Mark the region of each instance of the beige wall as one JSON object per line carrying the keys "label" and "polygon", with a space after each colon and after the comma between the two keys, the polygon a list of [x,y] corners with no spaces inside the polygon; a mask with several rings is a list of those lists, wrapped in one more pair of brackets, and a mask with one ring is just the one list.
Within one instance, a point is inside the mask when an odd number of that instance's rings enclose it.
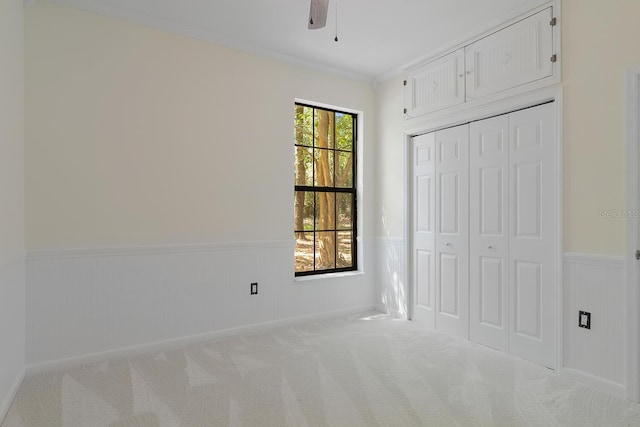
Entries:
{"label": "beige wall", "polygon": [[[293,98],[300,97],[360,109],[372,120],[373,95],[366,84],[331,76],[201,42],[48,4],[39,4],[27,11],[27,111],[30,122],[27,132],[27,241],[30,249],[43,248],[240,240],[289,239],[290,212],[272,208],[289,204],[290,158],[288,119]],[[565,164],[565,250],[618,255],[624,253],[624,219],[603,218],[599,212],[624,208],[623,78],[625,67],[640,62],[636,17],[640,15],[640,1],[564,0],[563,5],[563,61],[565,96]],[[394,78],[377,88],[377,134],[381,143],[377,165],[378,200],[376,212],[377,235],[400,237],[403,231],[401,118],[394,112],[402,102],[402,90]],[[373,135],[370,119],[366,135]]]}
{"label": "beige wall", "polygon": [[25,359],[25,283],[24,258],[24,85],[23,0],[0,0],[0,344],[0,421],[3,417],[11,402],[24,373]]}
{"label": "beige wall", "polygon": [[563,77],[565,92],[564,120],[565,216],[564,224],[565,242],[565,251],[622,255],[625,248],[625,219],[602,218],[599,212],[625,209],[624,76],[626,67],[640,63],[640,51],[638,44],[640,29],[638,22],[640,15],[640,2],[636,0],[564,0],[563,5]]}
{"label": "beige wall", "polygon": [[403,109],[404,105],[403,96],[402,76],[398,76],[381,83],[377,88],[376,97],[376,116],[382,118],[376,122],[376,135],[379,145],[377,163],[378,178],[376,216],[377,235],[383,237],[403,237],[405,202],[403,196],[403,191],[405,179],[404,168],[403,133],[402,128],[404,120]]}
{"label": "beige wall", "polygon": [[[374,93],[369,85],[207,43],[39,1],[26,12],[26,101],[29,124],[26,137],[27,249],[118,246],[208,242],[292,240],[293,173],[292,124],[294,98],[300,98],[363,111],[365,118],[365,182],[373,182],[373,151]],[[364,189],[365,212],[373,210],[373,185]],[[373,218],[365,218],[364,234],[373,235]]]}
{"label": "beige wall", "polygon": [[24,54],[23,41],[23,9],[21,0],[1,0],[0,5],[0,267],[22,256],[24,248],[24,166],[23,153],[24,131],[24,109],[23,58]]}

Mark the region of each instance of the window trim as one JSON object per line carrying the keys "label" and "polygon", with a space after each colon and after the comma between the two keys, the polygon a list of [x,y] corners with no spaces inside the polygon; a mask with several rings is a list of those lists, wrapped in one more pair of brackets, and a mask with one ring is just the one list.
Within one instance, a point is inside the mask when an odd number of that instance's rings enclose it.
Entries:
{"label": "window trim", "polygon": [[[299,106],[327,111],[351,116],[353,121],[353,146],[351,151],[341,150],[335,147],[330,151],[337,152],[349,152],[353,154],[352,169],[352,187],[341,187],[299,186],[294,184],[294,197],[296,191],[315,192],[329,192],[335,194],[352,194],[352,217],[353,225],[351,229],[352,237],[351,252],[353,266],[319,270],[315,270],[315,246],[314,250],[314,270],[297,272],[294,267],[294,277],[298,280],[327,277],[338,277],[344,275],[350,275],[362,273],[360,254],[362,250],[359,231],[361,219],[359,206],[360,202],[359,196],[362,186],[359,176],[359,159],[362,154],[360,137],[362,122],[362,112],[328,105],[295,99],[293,107]],[[299,145],[294,141],[294,148],[301,147],[315,149],[315,138],[312,146]],[[335,229],[328,231],[339,232],[336,219]],[[315,240],[316,229],[314,225],[313,235]],[[295,238],[294,240],[294,263],[295,261]],[[315,164],[312,169],[315,176]],[[336,241],[336,259],[338,253]],[[333,131],[335,136],[335,121]],[[294,229],[294,235],[298,232]]]}

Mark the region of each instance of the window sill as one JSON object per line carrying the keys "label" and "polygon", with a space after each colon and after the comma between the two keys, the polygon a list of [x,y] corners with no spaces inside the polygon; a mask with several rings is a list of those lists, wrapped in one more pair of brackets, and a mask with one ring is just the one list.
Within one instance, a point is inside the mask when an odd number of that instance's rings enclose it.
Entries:
{"label": "window sill", "polygon": [[328,273],[315,275],[303,276],[294,276],[294,282],[303,282],[320,280],[325,279],[332,279],[349,277],[363,275],[366,273],[364,271],[356,270],[358,271],[353,271],[333,273]]}

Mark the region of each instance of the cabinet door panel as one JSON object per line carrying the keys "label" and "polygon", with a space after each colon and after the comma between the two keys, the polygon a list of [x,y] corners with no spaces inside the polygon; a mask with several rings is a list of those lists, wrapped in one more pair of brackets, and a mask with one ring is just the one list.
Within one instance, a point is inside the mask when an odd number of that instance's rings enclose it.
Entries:
{"label": "cabinet door panel", "polygon": [[548,8],[542,11],[471,44],[465,48],[466,75],[466,100],[476,99],[553,75],[553,65],[551,58],[553,47],[552,27],[550,23],[552,16],[552,8]]}
{"label": "cabinet door panel", "polygon": [[415,117],[464,102],[465,97],[464,59],[464,49],[459,50],[434,61],[428,63],[412,71],[407,74],[405,92],[405,104],[407,117]]}

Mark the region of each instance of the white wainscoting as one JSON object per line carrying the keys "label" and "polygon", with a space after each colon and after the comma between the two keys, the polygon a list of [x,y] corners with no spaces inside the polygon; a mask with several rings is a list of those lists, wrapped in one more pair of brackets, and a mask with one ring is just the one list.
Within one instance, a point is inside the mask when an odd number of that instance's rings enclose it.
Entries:
{"label": "white wainscoting", "polygon": [[25,268],[24,257],[0,266],[0,424],[6,414],[23,379],[25,370]]}
{"label": "white wainscoting", "polygon": [[[85,362],[152,350],[227,333],[332,313],[374,309],[374,280],[372,274],[354,274],[307,281],[295,281],[293,277],[293,241],[213,245],[47,251],[32,252],[27,255],[27,335],[26,356],[28,373],[40,372]],[[365,257],[370,263],[373,259],[372,246],[364,244]],[[250,295],[250,282],[259,282],[259,295]]]}
{"label": "white wainscoting", "polygon": [[[623,257],[576,253],[565,253],[564,259],[563,326],[563,364],[562,373],[577,380],[608,392],[613,395],[625,398],[625,293],[624,270],[625,262]],[[578,328],[578,314],[580,310],[591,312],[591,329]]]}
{"label": "white wainscoting", "polygon": [[409,295],[408,283],[405,277],[405,243],[402,238],[380,237],[377,240],[376,285],[376,309],[402,319],[407,319],[409,303],[408,299]]}

